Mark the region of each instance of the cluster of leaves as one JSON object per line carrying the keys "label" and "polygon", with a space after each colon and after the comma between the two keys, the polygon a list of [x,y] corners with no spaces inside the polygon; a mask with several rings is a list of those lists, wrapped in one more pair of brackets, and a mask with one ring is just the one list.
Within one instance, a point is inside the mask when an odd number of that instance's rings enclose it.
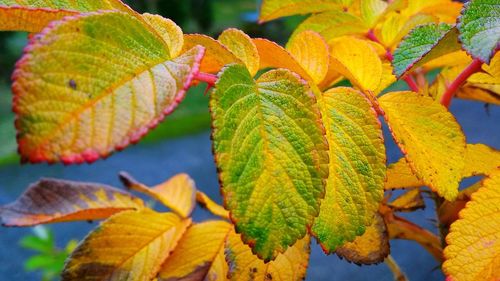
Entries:
{"label": "cluster of leaves", "polygon": [[[175,213],[160,214],[145,208],[140,200],[108,187],[48,180],[34,185],[17,202],[3,208],[1,215],[6,225],[26,225],[82,219],[109,219],[79,246],[67,263],[62,279],[124,280],[177,279],[188,275],[190,280],[214,279],[298,280],[305,276],[310,236],[314,236],[327,254],[334,253],[358,264],[381,263],[389,255],[389,238],[416,240],[443,264],[443,271],[453,280],[494,280],[500,278],[500,212],[497,205],[500,188],[500,152],[481,144],[468,144],[459,124],[447,108],[454,96],[500,104],[499,6],[498,0],[473,0],[465,5],[449,0],[393,0],[264,0],[261,11],[261,21],[302,13],[312,13],[293,33],[285,48],[267,39],[251,38],[240,30],[227,29],[217,39],[197,34],[185,34],[171,21],[155,15],[136,13],[118,0],[69,2],[0,0],[0,30],[23,30],[34,33],[13,75],[13,87],[19,150],[23,162],[75,163],[92,162],[137,141],[180,104],[188,87],[200,80],[216,87],[210,96],[214,152],[226,208],[214,207],[223,218],[229,218],[235,227],[225,222],[190,223],[195,189],[185,175],[182,188],[173,188],[171,183],[149,189],[124,175],[127,186],[145,192],[171,208]],[[437,203],[442,236],[450,232],[444,246],[437,236],[395,214],[423,207],[421,186],[428,186]],[[380,118],[387,124],[404,157],[388,168]],[[488,176],[482,183],[458,192],[461,179],[478,175]],[[399,78],[407,82],[412,91],[385,93],[385,89]],[[410,189],[393,200],[383,192],[397,187]],[[432,69],[443,69],[432,84],[424,76]],[[338,82],[347,79],[353,87],[337,87]],[[202,249],[199,242],[217,244]],[[387,259],[392,268],[397,268],[391,258]],[[221,261],[224,252],[229,265]],[[64,194],[65,201],[53,194]]]}

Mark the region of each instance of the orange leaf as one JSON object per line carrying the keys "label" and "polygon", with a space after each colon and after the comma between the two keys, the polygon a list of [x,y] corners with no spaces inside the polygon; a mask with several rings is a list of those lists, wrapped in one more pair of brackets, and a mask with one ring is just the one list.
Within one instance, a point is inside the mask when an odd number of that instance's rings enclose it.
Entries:
{"label": "orange leaf", "polygon": [[208,36],[199,34],[184,34],[184,42],[183,51],[186,51],[198,45],[204,46],[206,50],[200,66],[200,71],[208,73],[216,73],[220,71],[224,66],[228,64],[235,63],[243,64],[243,62],[234,55],[228,48],[218,41]]}
{"label": "orange leaf", "polygon": [[229,211],[225,210],[223,206],[220,205],[215,202],[203,192],[198,191],[196,195],[196,199],[197,201],[200,205],[208,210],[213,214],[220,217],[225,219],[229,219]]}
{"label": "orange leaf", "polygon": [[109,186],[91,183],[85,183],[52,179],[44,179],[32,185],[14,202],[1,208],[0,211],[0,216],[4,224],[8,226],[30,226],[40,224],[71,221],[82,220],[94,220],[103,219],[121,211],[133,209],[140,209],[144,208],[142,200],[122,191]]}
{"label": "orange leaf", "polygon": [[183,280],[197,281],[212,280],[226,280],[228,270],[228,266],[225,260],[224,253],[226,238],[233,226],[225,221],[210,221],[191,226],[182,237],[174,251],[162,266],[159,275],[158,281]]}
{"label": "orange leaf", "polygon": [[157,275],[163,263],[174,249],[187,228],[191,223],[190,219],[183,220],[173,213],[157,213],[146,209],[140,212],[130,211],[117,214],[106,221],[86,238],[71,255],[66,263],[62,276],[62,281],[84,280],[129,281],[149,281]]}
{"label": "orange leaf", "polygon": [[138,182],[129,175],[125,173],[121,173],[120,178],[124,185],[139,192],[146,194],[160,202],[178,214],[182,217],[186,218],[190,216],[195,206],[196,188],[194,181],[186,174],[179,174],[171,178],[167,181],[163,183],[150,188],[143,184]]}
{"label": "orange leaf", "polygon": [[241,236],[231,231],[228,238],[226,253],[226,259],[229,265],[229,280],[252,280],[293,281],[304,280],[310,253],[310,237],[307,235],[290,247],[283,253],[278,255],[275,260],[266,263],[253,254],[250,247],[242,242]]}

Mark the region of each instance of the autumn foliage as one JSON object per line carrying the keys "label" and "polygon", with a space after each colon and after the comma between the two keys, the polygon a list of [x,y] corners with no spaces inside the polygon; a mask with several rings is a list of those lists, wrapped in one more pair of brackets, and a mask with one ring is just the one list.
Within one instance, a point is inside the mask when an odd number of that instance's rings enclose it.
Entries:
{"label": "autumn foliage", "polygon": [[[390,255],[390,239],[406,239],[418,242],[438,261],[449,280],[500,280],[500,151],[482,144],[470,144],[448,108],[454,97],[500,105],[500,3],[496,0],[472,0],[464,5],[450,0],[324,0],[263,0],[260,17],[262,22],[297,14],[311,14],[295,30],[285,47],[264,38],[252,38],[240,30],[228,28],[216,39],[201,34],[184,34],[174,22],[156,15],[137,13],[119,1],[32,1],[0,0],[0,30],[20,30],[34,33],[15,69],[12,86],[19,152],[23,162],[76,164],[96,161],[137,142],[180,104],[191,85],[204,81],[214,88],[210,93],[213,149],[225,206],[220,206],[196,188],[194,181],[182,173],[157,186],[148,187],[124,173],[119,176],[126,187],[145,194],[171,209],[164,213],[151,210],[142,200],[123,190],[99,184],[44,179],[32,185],[17,201],[0,208],[0,216],[6,226],[25,226],[66,221],[107,219],[83,240],[66,262],[62,280],[303,280],[308,265],[311,240],[317,240],[326,254],[335,254],[357,264],[387,263],[400,281],[404,276]],[[439,220],[440,237],[398,214],[426,207],[422,195],[429,194],[434,199]],[[387,165],[382,123],[386,123],[404,156],[398,162]],[[195,224],[190,218],[196,202],[220,218]],[[481,182],[459,191],[461,180],[473,176],[485,177]],[[410,90],[392,92],[387,88],[399,79],[405,82]],[[391,196],[394,189],[404,189],[400,196]],[[432,81],[427,74],[431,71],[439,74]]]}

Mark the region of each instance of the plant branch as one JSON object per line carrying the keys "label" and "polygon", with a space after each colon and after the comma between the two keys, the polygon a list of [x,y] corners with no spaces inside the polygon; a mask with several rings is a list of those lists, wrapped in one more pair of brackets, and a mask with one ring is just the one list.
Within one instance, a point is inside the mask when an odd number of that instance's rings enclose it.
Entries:
{"label": "plant branch", "polygon": [[385,213],[384,217],[388,227],[389,237],[392,239],[399,239],[412,240],[418,243],[428,251],[437,261],[442,263],[444,260],[440,238],[434,234],[427,230],[403,218],[395,216],[391,213]]}
{"label": "plant branch", "polygon": [[394,276],[394,280],[397,281],[407,281],[408,279],[404,273],[396,262],[390,254],[384,261],[389,268],[392,272]]}
{"label": "plant branch", "polygon": [[[417,84],[412,76],[406,75],[403,79],[407,84],[411,90],[415,92],[419,92],[419,88]],[[380,44],[383,45],[379,39],[378,39],[373,30],[374,29],[370,29],[366,35],[366,39],[367,38],[372,41]],[[387,59],[391,62],[393,61],[393,56],[389,48],[386,48],[386,53],[385,55]]]}
{"label": "plant branch", "polygon": [[465,68],[447,88],[441,99],[441,104],[447,107],[449,107],[454,96],[457,91],[464,82],[473,74],[477,72],[481,71],[481,67],[483,63],[481,60],[476,58]]}
{"label": "plant branch", "polygon": [[199,72],[194,76],[194,79],[199,81],[207,83],[210,86],[215,86],[215,84],[218,78],[216,75],[207,73]]}

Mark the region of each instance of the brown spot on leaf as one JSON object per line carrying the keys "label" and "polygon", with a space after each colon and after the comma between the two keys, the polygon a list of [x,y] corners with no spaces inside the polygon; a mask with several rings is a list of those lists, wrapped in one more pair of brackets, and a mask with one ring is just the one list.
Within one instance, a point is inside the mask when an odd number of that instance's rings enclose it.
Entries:
{"label": "brown spot on leaf", "polygon": [[69,87],[73,89],[74,90],[78,89],[77,88],[77,85],[75,81],[76,80],[70,79],[68,83]]}

